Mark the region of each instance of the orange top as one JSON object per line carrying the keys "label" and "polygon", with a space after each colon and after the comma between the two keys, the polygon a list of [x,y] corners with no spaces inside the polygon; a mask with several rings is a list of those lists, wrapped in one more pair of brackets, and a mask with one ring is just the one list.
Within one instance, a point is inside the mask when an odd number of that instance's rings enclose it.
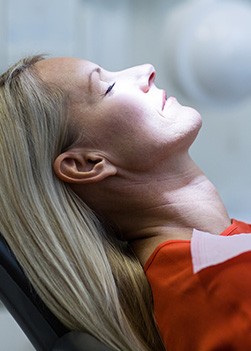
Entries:
{"label": "orange top", "polygon": [[[155,316],[167,351],[251,351],[251,252],[245,252],[222,263],[203,269],[194,275],[189,240],[170,240],[159,245],[152,254],[145,265],[145,271],[153,292]],[[226,236],[243,233],[251,233],[251,225],[234,220],[231,225],[221,235]]]}

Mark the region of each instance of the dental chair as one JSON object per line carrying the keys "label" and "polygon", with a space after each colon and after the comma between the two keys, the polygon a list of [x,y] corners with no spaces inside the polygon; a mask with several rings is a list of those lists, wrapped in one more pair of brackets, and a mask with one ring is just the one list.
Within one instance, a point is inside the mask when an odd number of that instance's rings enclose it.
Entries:
{"label": "dental chair", "polygon": [[48,309],[37,295],[1,234],[0,235],[0,299],[10,313],[19,325],[37,351],[113,351],[92,336],[86,333],[68,330]]}

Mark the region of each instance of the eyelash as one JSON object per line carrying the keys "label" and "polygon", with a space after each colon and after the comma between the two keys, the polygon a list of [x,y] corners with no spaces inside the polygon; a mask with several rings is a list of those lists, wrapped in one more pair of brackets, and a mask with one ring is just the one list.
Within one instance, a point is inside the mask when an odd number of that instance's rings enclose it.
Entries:
{"label": "eyelash", "polygon": [[106,96],[110,91],[111,93],[111,91],[113,88],[116,82],[113,83],[113,84],[109,86],[104,95]]}

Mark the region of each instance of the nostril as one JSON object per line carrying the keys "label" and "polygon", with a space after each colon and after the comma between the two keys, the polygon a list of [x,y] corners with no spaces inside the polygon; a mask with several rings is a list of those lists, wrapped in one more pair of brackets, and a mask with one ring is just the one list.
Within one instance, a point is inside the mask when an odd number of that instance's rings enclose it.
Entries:
{"label": "nostril", "polygon": [[154,82],[156,74],[154,70],[150,75],[148,81],[149,86],[152,86],[150,85]]}
{"label": "nostril", "polygon": [[148,80],[146,76],[145,83],[143,89],[143,90],[145,93],[149,92],[149,91],[151,87],[154,82],[156,74],[156,73],[157,72],[153,71],[150,73],[149,71],[150,75],[148,75]]}
{"label": "nostril", "polygon": [[154,82],[156,74],[156,72],[153,66],[149,64],[145,64],[147,65],[142,66],[141,65],[142,69],[139,76],[138,76],[140,83],[140,87],[143,92],[146,93],[150,90],[151,87]]}

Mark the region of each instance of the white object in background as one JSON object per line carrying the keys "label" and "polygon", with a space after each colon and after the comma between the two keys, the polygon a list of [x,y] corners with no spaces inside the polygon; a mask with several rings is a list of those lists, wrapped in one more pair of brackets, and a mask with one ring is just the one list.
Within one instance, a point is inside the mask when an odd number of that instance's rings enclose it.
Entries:
{"label": "white object in background", "polygon": [[171,11],[166,20],[166,51],[165,58],[168,77],[183,94],[199,102],[221,104],[228,104],[235,103],[251,96],[251,4],[245,1],[237,0],[194,0],[178,6]]}

